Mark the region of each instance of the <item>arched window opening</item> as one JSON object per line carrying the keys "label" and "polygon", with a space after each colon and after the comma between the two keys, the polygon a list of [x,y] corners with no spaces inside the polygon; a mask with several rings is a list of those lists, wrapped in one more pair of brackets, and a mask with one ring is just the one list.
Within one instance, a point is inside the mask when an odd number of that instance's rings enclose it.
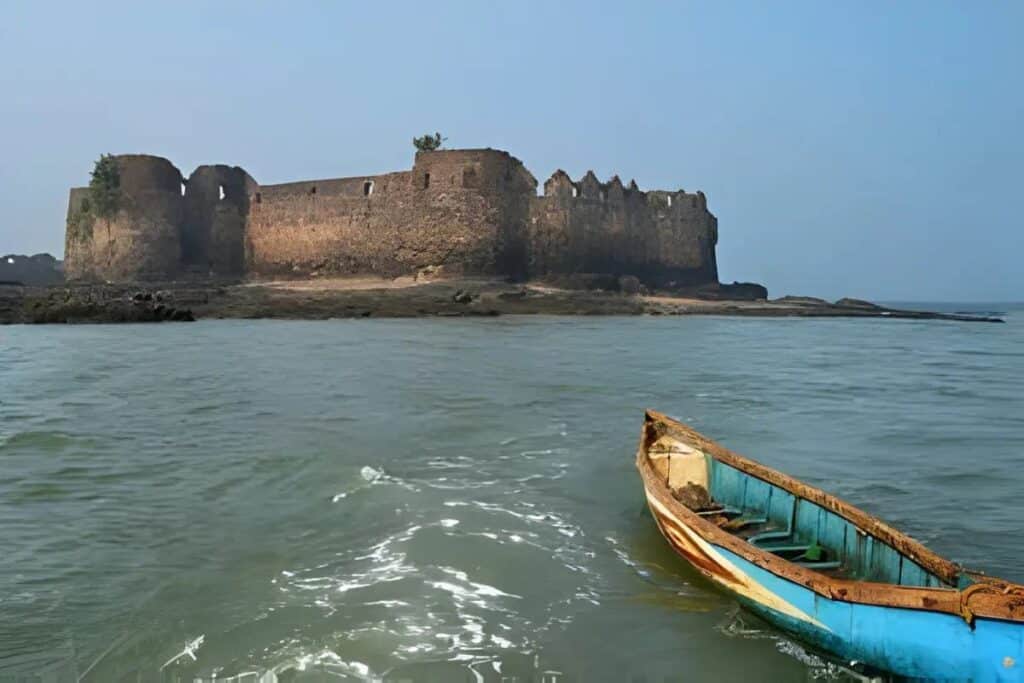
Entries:
{"label": "arched window opening", "polygon": [[372,195],[374,188],[374,182],[369,180],[364,182],[363,187],[363,193],[366,198]]}
{"label": "arched window opening", "polygon": [[224,187],[223,185],[219,185],[219,199],[222,200],[225,198],[225,194]]}
{"label": "arched window opening", "polygon": [[181,195],[185,197],[186,191],[186,183],[182,181],[180,191],[181,189]]}
{"label": "arched window opening", "polygon": [[315,195],[317,192],[317,188],[316,186],[312,186],[309,192],[310,195]]}
{"label": "arched window opening", "polygon": [[430,181],[430,173],[426,173],[424,174],[423,183],[423,188],[426,189],[429,187]]}
{"label": "arched window opening", "polygon": [[579,192],[578,188],[574,183],[571,188],[571,195],[573,198],[577,198],[579,196]]}
{"label": "arched window opening", "polygon": [[670,209],[672,205],[672,197],[673,196],[669,195],[667,197],[667,205]]}
{"label": "arched window opening", "polygon": [[255,193],[255,203],[260,204],[262,200],[261,194],[262,193],[259,192]]}

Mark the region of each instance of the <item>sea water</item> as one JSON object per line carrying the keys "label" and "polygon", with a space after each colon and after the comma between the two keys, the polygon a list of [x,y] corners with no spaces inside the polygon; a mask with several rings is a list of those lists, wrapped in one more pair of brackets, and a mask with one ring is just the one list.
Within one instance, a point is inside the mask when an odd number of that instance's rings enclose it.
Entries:
{"label": "sea water", "polygon": [[842,678],[837,667],[744,613],[670,552],[646,512],[633,461],[644,407],[667,412],[745,455],[831,491],[894,524],[954,561],[1024,582],[1024,309],[990,304],[980,309],[1006,313],[1006,325],[922,321],[697,317],[512,317],[482,320],[202,321],[191,325],[0,327],[0,681],[518,681],[804,681]]}

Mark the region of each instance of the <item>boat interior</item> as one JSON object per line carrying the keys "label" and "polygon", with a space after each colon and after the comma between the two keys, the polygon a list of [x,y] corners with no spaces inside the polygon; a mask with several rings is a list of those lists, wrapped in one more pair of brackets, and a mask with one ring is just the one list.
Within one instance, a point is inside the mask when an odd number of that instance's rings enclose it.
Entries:
{"label": "boat interior", "polygon": [[674,498],[701,517],[761,550],[775,555],[797,565],[837,578],[920,587],[953,587],[891,546],[868,534],[847,519],[809,500],[724,462],[670,435],[663,435],[647,447],[646,454],[655,472],[661,475]]}

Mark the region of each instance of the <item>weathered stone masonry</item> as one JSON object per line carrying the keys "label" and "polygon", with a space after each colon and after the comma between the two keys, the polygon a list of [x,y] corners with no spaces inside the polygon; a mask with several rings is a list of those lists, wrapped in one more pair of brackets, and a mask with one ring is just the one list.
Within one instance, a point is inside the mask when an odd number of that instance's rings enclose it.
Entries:
{"label": "weathered stone masonry", "polygon": [[640,191],[634,182],[625,187],[617,177],[601,184],[591,171],[576,183],[563,171],[555,171],[538,197],[536,180],[518,159],[503,151],[484,149],[419,152],[411,170],[381,175],[261,186],[238,166],[199,166],[186,181],[170,161],[138,154],[116,157],[121,173],[122,207],[109,222],[82,211],[87,189],[70,190],[65,268],[69,278],[110,280],[163,279],[204,275],[257,278],[371,274],[394,276],[439,268],[446,273],[533,277],[555,274],[600,273],[635,276],[651,286],[698,285],[717,282],[717,220],[708,210],[703,193]]}

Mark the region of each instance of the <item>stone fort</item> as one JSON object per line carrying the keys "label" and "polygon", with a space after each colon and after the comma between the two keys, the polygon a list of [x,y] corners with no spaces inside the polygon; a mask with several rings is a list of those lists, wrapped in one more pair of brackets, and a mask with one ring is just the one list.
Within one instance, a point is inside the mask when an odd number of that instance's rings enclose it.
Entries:
{"label": "stone fort", "polygon": [[70,190],[64,268],[69,279],[114,281],[165,280],[193,277],[265,278],[364,275],[394,276],[432,272],[459,275],[501,276],[522,279],[581,273],[632,275],[652,287],[693,286],[717,283],[717,219],[709,212],[703,192],[641,191],[634,181],[625,186],[617,176],[602,184],[591,171],[576,182],[559,169],[545,182],[539,195],[536,180],[518,159],[503,151],[488,149],[418,151],[412,169],[379,175],[261,185],[239,166],[201,165],[186,179],[168,159],[145,155],[115,156],[120,177],[120,200],[117,212],[107,220],[91,216],[88,187]]}

